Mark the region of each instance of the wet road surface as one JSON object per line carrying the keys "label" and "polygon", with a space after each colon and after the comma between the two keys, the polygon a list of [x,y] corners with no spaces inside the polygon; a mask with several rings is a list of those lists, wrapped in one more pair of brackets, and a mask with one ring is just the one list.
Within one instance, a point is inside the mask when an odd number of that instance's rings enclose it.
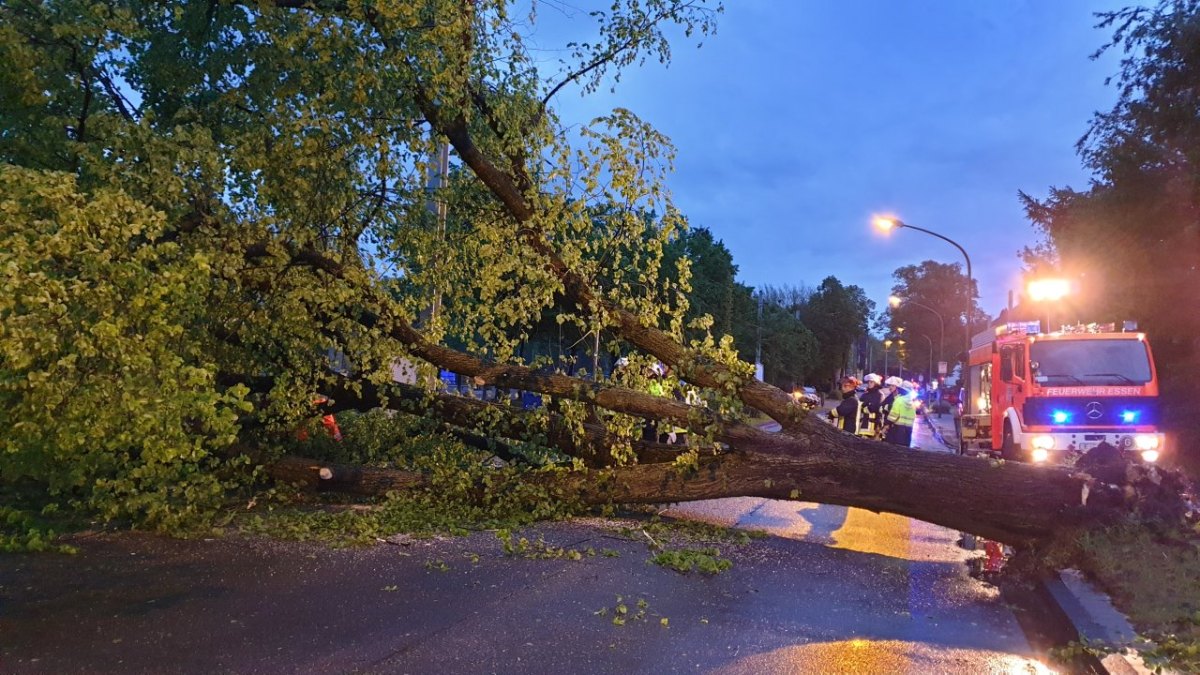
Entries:
{"label": "wet road surface", "polygon": [[[83,537],[79,556],[0,555],[0,673],[154,673],[179,672],[296,673],[1016,673],[1043,672],[1010,612],[992,588],[969,577],[951,532],[927,524],[845,508],[738,498],[687,506],[689,515],[766,530],[777,535],[742,546],[721,545],[721,553],[735,562],[733,569],[715,576],[683,575],[649,563],[645,539],[620,533],[621,522],[592,519],[542,525],[522,533],[551,545],[607,553],[573,560],[509,558],[493,533],[350,550],[240,538],[176,541],[131,534]],[[627,607],[625,626],[612,623],[620,603]]]}
{"label": "wet road surface", "polygon": [[[993,587],[969,576],[965,561],[974,555],[956,546],[959,532],[907,518],[846,507],[751,498],[739,498],[675,505],[667,514],[730,526],[763,530],[779,538],[809,544],[795,568],[816,575],[812,588],[807,588],[795,605],[793,620],[820,635],[821,629],[835,623],[857,637],[798,646],[753,657],[742,672],[1048,672],[1036,658],[1015,617]],[[914,451],[949,452],[923,423],[914,431]],[[837,572],[823,575],[826,556],[817,547],[860,554],[837,560]]]}

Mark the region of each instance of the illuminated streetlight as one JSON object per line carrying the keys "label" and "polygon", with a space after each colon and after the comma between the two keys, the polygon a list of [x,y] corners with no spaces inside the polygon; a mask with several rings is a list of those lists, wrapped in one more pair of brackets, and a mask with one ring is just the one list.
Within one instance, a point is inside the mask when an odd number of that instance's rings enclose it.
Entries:
{"label": "illuminated streetlight", "polygon": [[972,287],[972,267],[970,257],[962,246],[955,241],[941,234],[919,227],[907,224],[897,218],[890,216],[877,216],[872,220],[875,226],[885,232],[905,228],[918,231],[940,239],[954,246],[964,257],[966,264],[967,287],[965,291],[966,307],[966,313],[964,317],[965,328],[964,345],[964,359],[961,379],[965,379],[966,369],[966,362],[969,358],[971,339],[971,316],[973,308]]}
{"label": "illuminated streetlight", "polygon": [[884,216],[874,217],[874,225],[883,231],[887,232],[893,229],[905,226],[898,219]]}

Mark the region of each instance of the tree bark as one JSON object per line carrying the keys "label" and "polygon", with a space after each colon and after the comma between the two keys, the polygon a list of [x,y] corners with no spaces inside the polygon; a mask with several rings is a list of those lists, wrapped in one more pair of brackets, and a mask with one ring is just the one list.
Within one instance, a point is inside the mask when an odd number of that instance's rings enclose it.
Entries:
{"label": "tree bark", "polygon": [[[1016,545],[1028,544],[1052,538],[1065,530],[1095,523],[1114,513],[1122,498],[1117,493],[1093,487],[1085,506],[1083,488],[1088,479],[1059,468],[1013,463],[993,464],[978,459],[903,449],[865,440],[793,456],[765,455],[737,452],[699,459],[699,470],[684,470],[672,464],[649,464],[580,471],[530,474],[524,478],[588,504],[662,503],[745,496],[836,504],[907,516]],[[277,479],[372,496],[428,484],[421,475],[397,470],[357,468],[291,457],[269,466],[267,471]]]}
{"label": "tree bark", "polygon": [[[517,437],[532,432],[544,432],[546,442],[585,460],[595,470],[530,476],[530,480],[550,482],[564,494],[578,495],[585,503],[661,503],[736,496],[782,498],[851,506],[899,514],[1015,544],[1029,543],[1106,516],[1123,501],[1121,495],[1093,484],[1089,476],[1060,468],[1010,462],[996,463],[954,455],[913,450],[843,434],[813,416],[804,419],[802,433],[762,434],[772,441],[765,453],[755,442],[739,441],[730,453],[700,458],[701,471],[690,473],[665,463],[603,468],[611,459],[605,450],[613,441],[602,427],[587,428],[582,443],[553,419],[546,430],[529,422],[527,413],[504,406],[447,394],[434,395],[409,385],[393,385],[380,390],[364,382],[360,392],[334,392],[338,408],[371,409],[382,405],[414,413],[430,406],[443,420],[470,428],[479,419],[500,420],[493,433]],[[360,494],[382,494],[390,490],[425,485],[414,473],[338,466],[291,457],[268,471],[277,478]],[[667,460],[673,447],[638,443],[636,448],[648,458]]]}

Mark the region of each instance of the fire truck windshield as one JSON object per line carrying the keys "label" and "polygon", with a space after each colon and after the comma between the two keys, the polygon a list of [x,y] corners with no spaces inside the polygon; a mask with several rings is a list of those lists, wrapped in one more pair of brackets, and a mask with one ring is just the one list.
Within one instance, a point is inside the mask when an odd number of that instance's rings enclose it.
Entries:
{"label": "fire truck windshield", "polygon": [[1118,385],[1140,385],[1151,381],[1151,370],[1147,349],[1142,341],[1127,339],[1096,339],[1064,340],[1041,340],[1033,342],[1030,347],[1030,361],[1036,382],[1046,385],[1084,385],[1095,386]]}

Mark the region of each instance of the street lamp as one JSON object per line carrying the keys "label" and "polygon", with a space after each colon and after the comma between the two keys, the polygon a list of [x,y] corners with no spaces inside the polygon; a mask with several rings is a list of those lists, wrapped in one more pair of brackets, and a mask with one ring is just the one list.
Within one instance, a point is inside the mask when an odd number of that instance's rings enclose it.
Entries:
{"label": "street lamp", "polygon": [[888,363],[889,349],[893,342],[890,338],[885,338],[882,343],[884,347],[885,361],[884,366],[884,378],[886,379],[889,374]]}
{"label": "street lamp", "polygon": [[925,338],[929,345],[929,358],[927,372],[927,382],[932,382],[933,378],[932,376],[933,370],[933,342],[931,338],[924,334],[920,334],[920,337]]}
{"label": "street lamp", "polygon": [[940,363],[943,359],[944,331],[944,319],[940,312],[929,306],[910,299],[904,298],[894,295],[888,297],[889,305],[894,308],[898,307],[901,303],[907,303],[924,309],[933,313],[939,320],[940,340],[938,344],[938,360]]}
{"label": "street lamp", "polygon": [[970,326],[973,307],[972,288],[973,284],[972,267],[969,255],[962,246],[953,240],[938,233],[905,223],[898,218],[883,216],[874,218],[874,225],[884,232],[890,232],[897,229],[906,228],[918,231],[939,238],[957,248],[964,257],[966,264],[967,287],[966,292],[966,313],[964,317],[965,330],[964,345],[965,352],[961,379],[965,381],[966,367],[966,362],[969,358],[971,339],[971,330]]}

